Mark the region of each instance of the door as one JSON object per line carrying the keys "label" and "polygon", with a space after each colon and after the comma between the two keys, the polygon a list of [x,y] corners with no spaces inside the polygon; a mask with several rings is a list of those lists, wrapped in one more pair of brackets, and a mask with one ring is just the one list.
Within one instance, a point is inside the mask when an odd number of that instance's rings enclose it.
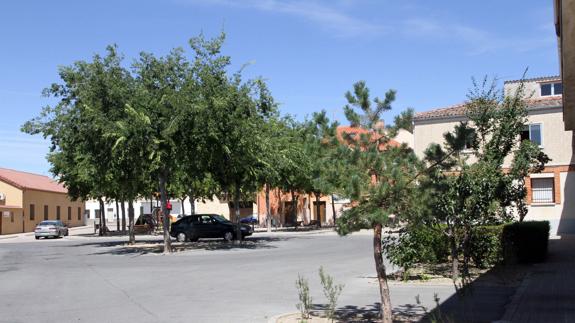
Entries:
{"label": "door", "polygon": [[199,222],[196,226],[198,235],[198,237],[203,238],[211,238],[215,237],[216,233],[216,227],[215,220],[210,217],[212,216],[208,215],[200,215],[199,218]]}
{"label": "door", "polygon": [[318,217],[317,210],[317,203],[315,200],[313,203],[312,213],[313,215],[313,219],[318,221],[320,225],[326,221],[326,203],[325,201],[321,201],[319,202],[320,208],[320,213]]}
{"label": "door", "polygon": [[[292,226],[296,224],[297,218],[297,213],[294,217],[293,206],[292,201],[285,201],[283,210],[284,210],[284,216],[285,222],[284,220],[284,225],[288,226]],[[297,204],[296,206],[296,213],[297,211]]]}

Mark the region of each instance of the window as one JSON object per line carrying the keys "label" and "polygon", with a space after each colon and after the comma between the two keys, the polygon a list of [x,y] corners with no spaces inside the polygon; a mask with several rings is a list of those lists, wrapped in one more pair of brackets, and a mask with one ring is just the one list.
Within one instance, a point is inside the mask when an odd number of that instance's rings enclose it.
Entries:
{"label": "window", "polygon": [[67,214],[68,221],[71,221],[72,217],[72,208],[70,207],[68,207]]}
{"label": "window", "polygon": [[81,211],[81,207],[78,207],[77,210],[77,219],[80,220],[81,220],[82,213]]}
{"label": "window", "polygon": [[531,178],[532,200],[533,203],[554,203],[554,178]]}
{"label": "window", "polygon": [[542,145],[542,141],[541,124],[531,124],[525,126],[523,131],[521,133],[521,141],[526,140],[530,140],[540,146]]}
{"label": "window", "polygon": [[56,209],[56,219],[59,220],[61,219],[61,210],[60,206],[57,206]]}
{"label": "window", "polygon": [[44,205],[44,220],[48,220],[48,209],[49,211],[48,205]]}
{"label": "window", "polygon": [[540,85],[541,95],[542,96],[547,96],[558,95],[562,94],[562,83],[544,83]]}
{"label": "window", "polygon": [[10,212],[11,223],[14,223],[14,212]]}
{"label": "window", "polygon": [[34,204],[30,204],[30,212],[29,210],[30,216],[30,220],[35,220],[35,206]]}

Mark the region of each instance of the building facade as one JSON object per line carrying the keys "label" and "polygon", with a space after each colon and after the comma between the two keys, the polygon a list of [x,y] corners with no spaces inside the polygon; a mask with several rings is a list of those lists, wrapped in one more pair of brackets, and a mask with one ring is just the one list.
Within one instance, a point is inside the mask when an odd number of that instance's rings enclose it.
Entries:
{"label": "building facade", "polygon": [[[527,202],[529,206],[529,211],[525,220],[548,220],[551,224],[552,234],[557,235],[575,233],[575,201],[572,197],[575,192],[575,161],[573,153],[573,132],[565,129],[563,117],[562,94],[562,85],[560,77],[542,77],[525,80],[525,89],[530,97],[527,101],[528,105],[528,122],[519,140],[531,140],[539,144],[543,150],[551,159],[541,174],[531,174],[526,180],[528,192]],[[415,129],[414,152],[422,159],[425,149],[432,143],[444,143],[443,134],[453,130],[455,125],[465,120],[465,103],[449,107],[418,113],[414,119]],[[521,81],[506,81],[504,85],[504,94],[512,95]],[[507,158],[504,163],[504,167],[510,167],[512,158]]]}
{"label": "building facade", "polygon": [[80,201],[73,201],[68,197],[66,188],[49,177],[15,170],[0,168],[0,234],[8,234],[28,232],[32,232],[38,223],[44,220],[59,220],[71,227],[84,225],[85,221],[84,214],[84,203]]}

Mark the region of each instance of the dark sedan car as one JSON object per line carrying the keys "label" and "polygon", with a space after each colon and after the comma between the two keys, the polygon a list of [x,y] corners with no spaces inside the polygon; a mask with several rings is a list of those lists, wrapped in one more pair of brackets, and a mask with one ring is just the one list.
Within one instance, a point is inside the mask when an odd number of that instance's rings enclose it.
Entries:
{"label": "dark sedan car", "polygon": [[[170,235],[180,241],[196,241],[201,238],[223,238],[228,241],[235,239],[237,225],[231,222],[222,216],[211,214],[201,214],[197,215],[186,216],[171,225]],[[240,228],[243,237],[251,235],[253,232],[251,226],[242,224]]]}

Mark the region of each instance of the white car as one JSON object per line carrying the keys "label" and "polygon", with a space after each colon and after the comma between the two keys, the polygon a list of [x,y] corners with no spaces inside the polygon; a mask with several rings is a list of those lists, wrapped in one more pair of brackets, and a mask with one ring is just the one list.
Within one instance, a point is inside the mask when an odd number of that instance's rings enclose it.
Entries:
{"label": "white car", "polygon": [[37,240],[41,237],[54,237],[58,238],[64,236],[68,236],[68,228],[62,221],[58,220],[46,220],[48,221],[43,221],[38,224],[35,229],[35,237]]}

